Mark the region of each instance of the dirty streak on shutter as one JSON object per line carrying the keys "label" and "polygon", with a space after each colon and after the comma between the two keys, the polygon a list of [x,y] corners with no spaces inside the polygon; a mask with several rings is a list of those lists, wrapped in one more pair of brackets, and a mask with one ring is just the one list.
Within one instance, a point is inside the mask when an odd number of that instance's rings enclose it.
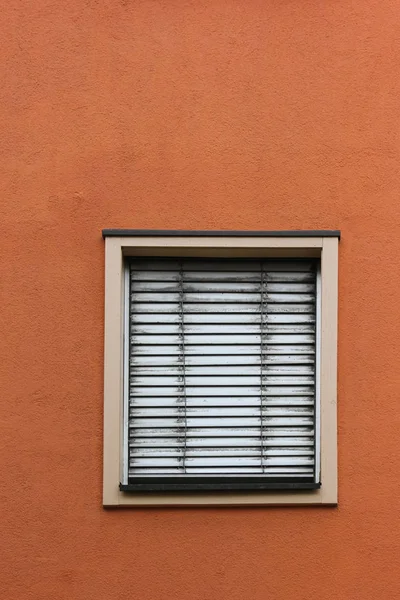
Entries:
{"label": "dirty streak on shutter", "polygon": [[131,259],[129,406],[129,481],[134,482],[136,478],[203,477],[258,477],[279,481],[313,480],[315,460],[315,345],[316,267],[313,261],[278,259],[140,259]]}

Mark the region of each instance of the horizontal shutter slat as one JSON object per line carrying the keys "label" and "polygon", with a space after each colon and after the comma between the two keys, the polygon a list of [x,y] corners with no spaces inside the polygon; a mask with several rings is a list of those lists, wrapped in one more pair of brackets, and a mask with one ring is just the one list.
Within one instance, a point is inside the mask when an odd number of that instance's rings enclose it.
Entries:
{"label": "horizontal shutter slat", "polygon": [[[238,292],[238,286],[237,282],[218,281],[206,282],[191,282],[183,281],[182,286],[182,290],[186,298],[187,293],[203,294],[214,293],[232,293],[249,294],[253,293],[258,294],[261,292],[261,284],[254,282],[244,282],[240,284],[240,292]],[[165,281],[134,281],[131,288],[133,293],[146,292],[158,293],[161,292],[179,292],[180,288],[179,282]],[[293,284],[292,286],[284,283],[280,284],[276,283],[276,290],[271,289],[271,291],[278,291],[307,292],[311,288],[312,284],[302,283]]]}
{"label": "horizontal shutter slat", "polygon": [[314,316],[315,308],[314,303],[299,303],[287,302],[283,303],[275,302],[268,304],[268,313],[270,317],[273,313],[286,314],[290,314],[295,315],[305,313],[310,313]]}
{"label": "horizontal shutter slat", "polygon": [[[313,467],[269,467],[265,466],[262,470],[258,467],[227,467],[218,466],[220,467],[188,467],[185,471],[185,475],[210,476],[214,476],[219,478],[224,475],[234,475],[238,478],[248,476],[260,474],[278,477],[294,479],[297,477],[312,476],[313,472]],[[140,476],[141,477],[153,477],[182,475],[183,471],[183,463],[173,467],[149,467],[130,469],[129,472],[130,477]]]}
{"label": "horizontal shutter slat", "polygon": [[[185,370],[187,376],[193,375],[200,376],[222,376],[226,375],[233,376],[238,375],[238,364],[225,364],[216,366],[210,365],[188,365],[185,360]],[[140,376],[163,376],[176,377],[181,376],[182,363],[178,358],[175,365],[161,366],[152,365],[154,366],[140,365],[136,364],[136,368],[132,373],[131,381],[135,380]],[[268,364],[264,366],[264,376],[280,375],[285,376],[308,375],[312,376],[314,373],[314,369],[313,365],[302,364],[288,365],[270,365]],[[260,361],[256,364],[240,364],[240,375],[255,375],[260,377]]]}
{"label": "horizontal shutter slat", "polygon": [[[259,271],[226,271],[222,270],[218,271],[214,270],[204,271],[185,270],[183,276],[184,282],[204,283],[217,282],[232,282],[242,284],[248,282],[261,284],[261,275]],[[131,279],[134,284],[141,282],[180,282],[180,274],[179,270],[174,271],[162,270],[155,271],[155,270],[148,271],[135,269],[132,273]],[[292,284],[308,282],[314,283],[314,275],[312,272],[280,271],[276,272],[270,272],[268,275],[268,282],[275,283],[287,283]]]}
{"label": "horizontal shutter slat", "polygon": [[[237,455],[224,457],[219,455],[210,457],[206,456],[196,457],[185,455],[186,467],[216,467],[221,466],[230,467],[234,466],[259,467],[260,463],[260,456],[241,456]],[[313,462],[313,457],[303,455],[293,456],[289,455],[285,456],[271,456],[267,458],[261,456],[261,462],[267,466],[283,467],[312,466]],[[163,466],[178,466],[183,458],[178,456],[154,457],[136,457],[133,455],[130,461],[130,465],[139,467],[150,466],[156,467]]]}
{"label": "horizontal shutter slat", "polygon": [[269,271],[267,278],[269,283],[276,282],[283,283],[287,282],[291,284],[301,282],[311,282],[314,284],[315,277],[313,272],[279,271]]}
{"label": "horizontal shutter slat", "polygon": [[[260,375],[248,375],[242,374],[235,376],[231,374],[227,375],[192,375],[188,373],[185,378],[185,382],[186,388],[193,387],[197,388],[221,386],[227,387],[232,385],[239,386],[257,386],[260,381]],[[141,386],[177,386],[182,385],[182,376],[166,375],[165,377],[152,375],[131,377],[130,383],[132,387]],[[262,376],[261,380],[263,384],[274,385],[287,385],[293,387],[307,384],[312,385],[314,379],[312,375],[296,375],[290,376],[286,375],[278,376],[273,376],[268,374]]]}
{"label": "horizontal shutter slat", "polygon": [[[213,344],[212,348],[199,345],[186,346],[185,351],[186,361],[192,355],[202,356],[200,357],[209,356],[222,355],[226,356],[237,355],[251,355],[260,356],[260,345],[255,343],[243,345],[239,344],[229,345],[230,346]],[[132,344],[131,351],[131,356],[165,356],[169,355],[176,356],[181,356],[181,350],[179,345],[151,344]],[[311,355],[315,354],[315,348],[313,344],[304,344],[288,345],[270,344],[262,346],[262,353],[265,355],[296,355]]]}
{"label": "horizontal shutter slat", "polygon": [[[260,327],[264,328],[268,328],[268,336],[275,334],[295,334],[314,333],[314,323],[297,323],[293,324],[281,323],[270,323],[261,321],[258,323],[222,323],[218,324],[208,323],[187,323],[186,320],[184,324],[185,334],[185,339],[195,341],[202,338],[189,337],[190,334],[207,335],[216,335],[217,342],[221,334],[226,333],[227,335],[238,334],[257,334],[257,339],[260,332]],[[157,335],[180,334],[179,328],[179,324],[170,323],[166,324],[133,324],[131,332],[133,336],[148,335]]]}
{"label": "horizontal shutter slat", "polygon": [[130,421],[133,428],[145,428],[182,427],[187,428],[189,436],[191,428],[201,427],[202,428],[207,427],[214,428],[219,430],[226,427],[260,427],[262,422],[266,425],[273,426],[282,426],[286,427],[293,426],[312,426],[313,422],[312,415],[306,416],[283,416],[278,417],[268,416],[262,416],[246,417],[197,417],[189,416],[185,419],[182,413],[172,417],[153,417],[141,418],[131,417]]}
{"label": "horizontal shutter slat", "polygon": [[300,354],[315,355],[315,347],[313,343],[305,344],[285,344],[284,346],[270,341],[266,347],[263,347],[263,352],[268,355],[278,355],[285,354],[283,355],[293,354]]}
{"label": "horizontal shutter slat", "polygon": [[[185,335],[185,346],[203,346],[202,353],[207,352],[207,346],[221,344],[226,345],[257,344],[258,348],[261,341],[261,336],[257,334],[252,335],[251,333],[247,334],[229,334],[216,336],[203,334],[189,334]],[[139,334],[131,336],[131,344],[136,345],[171,345],[179,347],[181,340],[179,333],[174,334]],[[310,343],[311,338],[305,334],[301,334],[289,338],[285,338],[286,343],[290,343],[294,344],[299,343]],[[281,342],[281,338],[274,338],[271,342]]]}
{"label": "horizontal shutter slat", "polygon": [[[260,419],[260,407],[256,405],[240,407],[236,406],[232,407],[227,406],[223,407],[219,406],[215,407],[200,407],[186,406],[186,418],[195,417],[209,419],[213,417],[246,417],[250,416]],[[179,417],[179,406],[166,408],[154,407],[137,407],[131,408],[130,412],[131,418],[136,418],[140,417],[147,418],[155,418],[172,416],[173,417]],[[313,407],[273,406],[266,407],[268,417],[279,416],[285,417],[292,416],[308,416],[313,414]]]}
{"label": "horizontal shutter slat", "polygon": [[[248,353],[244,354],[237,353],[224,356],[218,355],[218,363],[221,369],[225,366],[238,366],[245,367],[254,365],[258,367],[262,363],[266,366],[273,366],[301,365],[314,366],[314,358],[313,354],[297,354],[273,355],[259,352],[255,354]],[[135,353],[131,358],[130,363],[131,367],[136,369],[167,366],[166,367],[172,369],[176,366],[181,366],[181,355],[177,349],[175,355],[169,354],[160,355]],[[188,368],[193,367],[210,366],[216,369],[215,350],[213,346],[214,355],[210,356],[197,354],[191,354],[186,353],[185,360],[185,364]]]}
{"label": "horizontal shutter slat", "polygon": [[266,294],[266,299],[268,303],[288,304],[299,303],[313,304],[315,300],[315,297],[313,293],[281,293],[275,292],[272,290]]}
{"label": "horizontal shutter slat", "polygon": [[[140,258],[131,260],[131,272],[134,276],[135,272],[139,270],[152,271],[156,270],[175,271],[179,272],[182,266],[186,270],[201,272],[206,271],[232,271],[234,272],[241,271],[249,272],[254,271],[260,273],[260,260],[234,259],[227,260],[214,258],[208,259],[204,258],[200,259],[168,259],[148,258],[138,259]],[[298,270],[296,265],[293,262],[294,270]]]}
{"label": "horizontal shutter slat", "polygon": [[[252,396],[261,397],[261,386],[255,386],[243,385],[239,387],[214,386],[202,387],[186,387],[185,392],[180,386],[176,385],[177,386],[161,387],[152,388],[151,386],[143,387],[131,387],[130,398],[141,397],[158,397],[162,396],[175,398],[176,397],[195,397],[222,396],[226,397],[245,396]],[[264,386],[262,392],[262,396],[302,396],[313,395],[313,390],[311,386],[289,386],[285,387],[277,386]]]}
{"label": "horizontal shutter slat", "polygon": [[[257,345],[260,352],[261,334],[253,333],[222,334],[217,336],[210,334],[194,334],[188,333],[185,337],[185,346],[203,346],[202,354],[206,353],[208,346],[221,345],[239,345],[243,344],[250,345]],[[154,333],[149,335],[143,334],[136,334],[131,337],[131,345],[166,345],[179,346],[181,342],[180,333],[160,334]],[[264,346],[267,342],[272,345],[276,344],[299,345],[312,344],[314,339],[314,334],[271,334],[266,335],[263,340]],[[229,353],[229,349],[225,349],[225,353]]]}
{"label": "horizontal shutter slat", "polygon": [[[131,452],[131,466],[140,464],[134,462],[137,454],[139,460],[146,459],[151,460],[164,459],[181,460],[187,458],[197,459],[200,465],[202,459],[215,463],[218,458],[227,458],[231,457],[232,462],[240,458],[260,459],[260,448],[256,446],[251,447],[217,448],[204,448],[200,449],[183,446],[174,448],[158,448],[152,449],[134,448]],[[312,447],[308,447],[274,448],[269,447],[262,450],[261,456],[267,460],[269,458],[279,458],[284,460],[284,464],[290,464],[290,460],[296,458],[303,458],[308,459],[306,464],[313,464],[313,459],[314,451]]]}
{"label": "horizontal shutter slat", "polygon": [[[242,303],[252,303],[259,304],[261,299],[261,292],[245,292],[232,292],[225,291],[215,292],[200,291],[198,292],[185,292],[185,303],[220,303],[230,302],[235,304]],[[145,292],[134,290],[131,295],[131,302],[138,302],[167,303],[179,302],[180,298],[179,292],[161,290],[157,292],[153,291]],[[275,299],[270,301],[281,302],[294,302],[302,301],[301,298],[306,297],[311,299],[311,295],[289,294],[271,294]]]}
{"label": "horizontal shutter slat", "polygon": [[162,407],[187,407],[202,407],[206,408],[224,406],[235,407],[258,406],[259,410],[263,408],[282,406],[282,407],[299,406],[314,406],[314,400],[313,395],[306,395],[302,396],[298,395],[286,396],[263,396],[261,402],[259,397],[255,395],[251,396],[185,396],[179,393],[174,396],[131,396],[129,402],[130,408],[137,408],[144,407],[160,409],[160,415]]}
{"label": "horizontal shutter slat", "polygon": [[[222,396],[218,397],[186,397],[184,405],[187,407],[217,407],[226,406],[234,408],[250,406],[260,408],[260,401],[258,397],[239,397]],[[266,408],[280,406],[284,407],[297,406],[314,406],[314,398],[311,396],[294,396],[288,397],[276,396],[263,397],[261,406]],[[150,408],[157,408],[161,411],[163,407],[183,406],[182,398],[177,397],[175,400],[170,397],[135,397],[130,399],[130,407],[135,408],[147,407]]]}
{"label": "horizontal shutter slat", "polygon": [[205,258],[197,259],[185,258],[181,259],[163,258],[151,258],[136,258],[131,260],[131,273],[134,274],[137,270],[150,271],[158,270],[167,271],[179,271],[182,266],[186,270],[201,272],[204,271],[232,271],[259,272],[262,264],[266,272],[283,272],[287,271],[298,272],[309,272],[314,270],[314,265],[312,261],[296,260],[268,259],[231,259]]}
{"label": "horizontal shutter slat", "polygon": [[[251,313],[255,318],[259,318],[259,313],[254,313],[254,302],[227,303],[225,302],[192,302],[190,303],[185,303],[185,318],[192,313],[199,315],[213,314],[217,315]],[[138,301],[132,304],[132,308],[131,315],[154,315],[173,314],[180,315],[180,310],[178,301],[167,301],[160,295],[152,302],[142,302]],[[305,313],[314,314],[315,308],[314,303],[299,303],[287,302],[283,303],[275,302],[268,305],[268,316],[275,313],[282,314],[291,314],[295,315]],[[135,317],[135,319],[140,319],[140,317]]]}
{"label": "horizontal shutter slat", "polygon": [[[276,448],[284,450],[287,448],[302,447],[313,447],[313,440],[308,437],[297,436],[293,435],[276,437],[261,435],[250,437],[246,437],[246,439],[232,438],[228,440],[224,437],[217,437],[191,438],[186,441],[186,447],[195,451],[201,452],[205,449],[217,453],[219,452],[221,447],[227,449],[238,447],[239,449],[254,448],[259,448],[263,445],[263,451],[266,452],[264,446],[270,446],[274,452]],[[133,449],[142,447],[144,451],[159,452],[159,448],[176,449],[177,445],[167,437],[158,437],[155,441],[151,438],[141,437],[143,438],[131,438],[128,445]]]}
{"label": "horizontal shutter slat", "polygon": [[[218,437],[229,438],[233,441],[239,438],[245,438],[242,443],[256,436],[260,439],[275,437],[286,437],[290,439],[293,437],[303,437],[312,439],[314,432],[313,426],[291,426],[290,424],[276,428],[263,425],[261,435],[259,426],[253,427],[246,427],[242,426],[236,427],[225,427],[217,431],[215,429],[206,427],[199,427],[191,430],[191,434],[188,438],[187,443],[192,439],[201,438],[205,439]],[[154,427],[140,428],[136,428],[131,421],[129,424],[131,431],[131,438],[155,438],[155,444],[158,438],[170,438],[174,439],[182,434],[181,428],[175,427],[168,429]]]}
{"label": "horizontal shutter slat", "polygon": [[131,397],[140,396],[170,396],[174,397],[179,396],[183,398],[186,396],[206,397],[207,396],[225,396],[232,397],[237,395],[244,396],[260,396],[261,390],[260,386],[242,386],[238,389],[237,387],[228,387],[224,386],[218,387],[203,387],[200,389],[196,387],[188,387],[183,391],[183,385],[179,386],[176,386],[151,388],[152,387],[132,387],[130,395]]}
{"label": "horizontal shutter slat", "polygon": [[[283,325],[312,324],[316,321],[313,314],[272,314],[263,318],[260,314],[236,313],[209,313],[199,314],[187,313],[184,318],[185,326],[194,325],[196,326],[217,324],[222,326],[226,326],[238,324],[242,325],[255,324],[259,326],[262,323],[269,325],[281,324]],[[177,312],[169,313],[144,313],[140,315],[135,314],[133,320],[133,329],[138,330],[138,326],[144,326],[157,324],[167,326],[172,324],[179,325],[180,321],[180,314]]]}

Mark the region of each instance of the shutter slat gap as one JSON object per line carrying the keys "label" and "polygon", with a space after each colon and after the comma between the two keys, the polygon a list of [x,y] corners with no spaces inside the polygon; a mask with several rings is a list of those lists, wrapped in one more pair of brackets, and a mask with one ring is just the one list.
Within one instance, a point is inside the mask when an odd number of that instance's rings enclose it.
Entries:
{"label": "shutter slat gap", "polygon": [[186,375],[185,352],[185,339],[184,316],[184,279],[183,260],[180,261],[179,280],[179,295],[180,317],[180,336],[181,340],[182,366],[183,395],[184,403],[184,431],[183,435],[184,439],[183,456],[183,472],[186,473],[186,461],[187,439],[187,406],[186,383]]}

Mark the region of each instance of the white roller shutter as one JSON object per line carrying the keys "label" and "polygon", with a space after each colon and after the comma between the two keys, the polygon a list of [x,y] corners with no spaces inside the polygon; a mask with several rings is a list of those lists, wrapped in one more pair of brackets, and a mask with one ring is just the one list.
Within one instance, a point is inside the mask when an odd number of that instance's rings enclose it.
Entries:
{"label": "white roller shutter", "polygon": [[140,259],[130,260],[129,319],[129,399],[127,403],[128,481],[129,485],[166,482],[216,485],[222,482],[251,482],[273,487],[295,486],[315,482],[316,446],[315,424],[316,350],[316,264],[313,260],[260,259]]}

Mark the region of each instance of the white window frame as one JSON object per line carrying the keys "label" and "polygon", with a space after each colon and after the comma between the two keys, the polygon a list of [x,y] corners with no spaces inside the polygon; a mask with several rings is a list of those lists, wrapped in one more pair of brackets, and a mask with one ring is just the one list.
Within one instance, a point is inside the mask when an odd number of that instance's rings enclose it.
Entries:
{"label": "white window frame", "polygon": [[[105,334],[104,377],[104,423],[103,506],[208,505],[295,505],[314,504],[337,505],[337,311],[338,285],[338,243],[340,235],[338,231],[240,232],[199,232],[120,230],[104,230],[105,246]],[[127,443],[124,422],[124,400],[127,396],[128,377],[124,364],[127,340],[127,311],[128,305],[125,260],[129,256],[268,257],[319,257],[321,268],[317,284],[320,288],[318,296],[319,308],[318,347],[316,436],[319,428],[319,440],[320,452],[316,454],[320,461],[321,486],[318,490],[285,491],[186,492],[134,493],[120,492],[119,485],[123,480]]]}

